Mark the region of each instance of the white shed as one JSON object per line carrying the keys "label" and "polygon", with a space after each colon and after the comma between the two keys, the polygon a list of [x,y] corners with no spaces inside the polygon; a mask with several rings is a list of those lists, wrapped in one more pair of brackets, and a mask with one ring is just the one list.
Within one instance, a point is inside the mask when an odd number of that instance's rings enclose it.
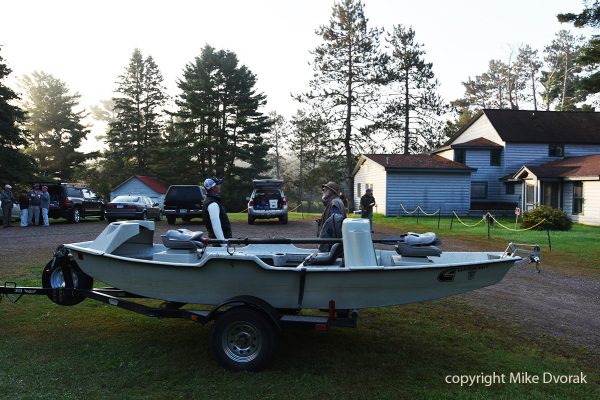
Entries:
{"label": "white shed", "polygon": [[162,208],[165,195],[169,186],[152,177],[136,175],[130,178],[116,187],[110,194],[110,198],[111,200],[120,195],[131,195],[148,196]]}
{"label": "white shed", "polygon": [[418,205],[427,213],[441,209],[442,215],[451,215],[452,211],[456,211],[460,215],[467,214],[470,208],[471,184],[471,174],[475,169],[437,155],[423,154],[410,155],[398,154],[361,154],[353,173],[355,188],[354,204],[358,209],[360,198],[365,192],[367,188],[372,188],[377,205],[375,212],[390,216],[403,215],[403,207],[408,211],[413,211]]}

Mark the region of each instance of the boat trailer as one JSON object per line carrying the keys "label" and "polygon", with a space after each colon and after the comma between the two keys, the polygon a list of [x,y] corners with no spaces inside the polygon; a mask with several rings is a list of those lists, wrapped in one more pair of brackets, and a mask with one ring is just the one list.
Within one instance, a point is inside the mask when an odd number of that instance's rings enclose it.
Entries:
{"label": "boat trailer", "polygon": [[39,287],[22,287],[13,282],[6,282],[0,288],[0,304],[5,297],[9,303],[16,304],[25,295],[46,296],[58,305],[73,305],[71,299],[78,299],[77,303],[87,298],[150,317],[165,318],[179,318],[205,324],[215,321],[210,337],[210,349],[213,356],[224,368],[234,371],[257,371],[264,368],[275,351],[278,333],[285,329],[300,329],[326,331],[331,326],[356,328],[357,324],[358,310],[336,310],[334,300],[329,301],[329,310],[321,310],[328,315],[299,315],[300,310],[291,309],[279,310],[274,308],[264,300],[251,296],[237,296],[211,308],[183,309],[184,303],[163,302],[157,307],[146,306],[132,299],[149,299],[144,297],[115,288],[99,288],[83,289],[72,287],[51,288]]}

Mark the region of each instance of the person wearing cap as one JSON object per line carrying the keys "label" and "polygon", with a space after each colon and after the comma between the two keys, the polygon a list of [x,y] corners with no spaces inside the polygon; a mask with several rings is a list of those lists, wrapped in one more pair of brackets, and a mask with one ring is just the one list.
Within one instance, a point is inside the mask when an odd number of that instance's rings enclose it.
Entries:
{"label": "person wearing cap", "polygon": [[331,181],[321,185],[322,193],[322,200],[325,207],[320,219],[317,220],[318,228],[318,237],[321,237],[322,233],[322,229],[326,221],[334,214],[338,214],[345,218],[346,218],[346,210],[343,202],[340,198],[340,186],[336,183]]}
{"label": "person wearing cap", "polygon": [[6,184],[3,191],[0,194],[0,198],[3,217],[3,225],[5,229],[11,226],[11,216],[12,212],[13,204],[15,200],[12,193],[12,185]]}
{"label": "person wearing cap", "polygon": [[41,192],[38,184],[34,184],[32,189],[29,193],[29,225],[39,225],[40,210],[40,206]]}
{"label": "person wearing cap", "polygon": [[42,185],[42,191],[40,197],[40,205],[42,217],[43,225],[45,226],[49,226],[48,214],[50,205],[50,196],[48,192],[48,187],[44,185],[43,187]]}
{"label": "person wearing cap", "polygon": [[369,219],[371,230],[373,232],[372,222],[373,214],[373,208],[376,203],[371,188],[367,188],[366,193],[361,197],[360,202],[361,213],[361,217]]}
{"label": "person wearing cap", "polygon": [[220,193],[223,180],[215,178],[207,178],[204,182],[204,186],[207,191],[207,195],[203,203],[203,219],[206,225],[208,232],[210,238],[224,240],[232,237],[231,225],[224,207],[221,203]]}

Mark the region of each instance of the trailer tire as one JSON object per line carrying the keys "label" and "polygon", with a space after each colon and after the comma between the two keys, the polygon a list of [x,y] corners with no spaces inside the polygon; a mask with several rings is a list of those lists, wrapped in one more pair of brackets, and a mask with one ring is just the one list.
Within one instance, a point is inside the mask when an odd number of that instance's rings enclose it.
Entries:
{"label": "trailer tire", "polygon": [[268,317],[261,312],[250,307],[238,306],[227,311],[216,319],[210,338],[210,349],[213,356],[224,368],[233,371],[257,371],[264,369],[276,349],[277,341],[276,329]]}
{"label": "trailer tire", "polygon": [[[66,288],[66,283],[64,277],[64,271],[70,272],[74,288],[87,290],[93,288],[93,279],[82,271],[75,262],[69,259],[67,255],[59,256],[55,255],[55,257],[47,263],[42,273],[42,286],[47,289],[50,288]],[[70,306],[78,304],[83,301],[86,297],[76,293],[66,290],[54,291],[47,295],[50,300],[59,305],[66,306]]]}

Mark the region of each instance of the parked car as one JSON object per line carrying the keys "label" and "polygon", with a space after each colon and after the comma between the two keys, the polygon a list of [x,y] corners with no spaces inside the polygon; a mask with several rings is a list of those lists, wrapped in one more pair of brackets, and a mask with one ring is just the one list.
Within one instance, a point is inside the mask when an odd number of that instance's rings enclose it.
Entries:
{"label": "parked car", "polygon": [[92,190],[87,187],[69,184],[44,183],[48,188],[51,200],[49,212],[49,217],[54,218],[65,218],[72,223],[79,223],[81,218],[88,217],[93,217],[104,218],[105,204],[102,198],[94,193]]}
{"label": "parked car", "polygon": [[287,200],[282,189],[284,181],[276,179],[253,179],[254,190],[248,200],[248,224],[254,224],[256,219],[263,219],[278,218],[282,224],[287,224],[288,220],[288,207]]}
{"label": "parked car", "polygon": [[162,212],[158,203],[153,202],[149,197],[143,196],[118,196],[110,202],[105,205],[105,217],[108,222],[113,222],[118,219],[131,219],[146,220],[151,218],[158,222],[161,218]]}
{"label": "parked car", "polygon": [[163,203],[163,213],[167,220],[168,224],[175,224],[177,218],[180,218],[184,221],[189,221],[193,218],[202,218],[203,209],[202,205],[206,195],[206,191],[203,186],[195,185],[171,185],[166,194]]}

